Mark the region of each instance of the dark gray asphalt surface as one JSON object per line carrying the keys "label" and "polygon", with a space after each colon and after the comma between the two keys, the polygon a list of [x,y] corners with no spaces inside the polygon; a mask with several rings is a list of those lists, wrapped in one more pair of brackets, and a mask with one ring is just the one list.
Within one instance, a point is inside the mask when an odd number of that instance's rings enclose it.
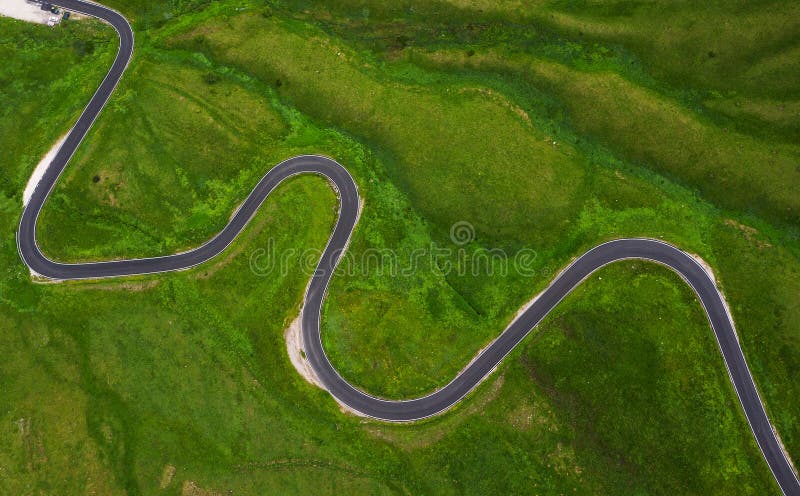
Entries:
{"label": "dark gray asphalt surface", "polygon": [[308,287],[302,315],[302,327],[306,355],[319,378],[338,401],[368,416],[388,421],[410,421],[422,419],[447,410],[477,386],[529,332],[577,285],[594,271],[609,263],[632,258],[649,260],[665,265],[679,274],[696,292],[706,311],[731,379],[755,438],[784,495],[800,496],[800,484],[772,428],[735,333],[731,318],[713,280],[691,256],[668,244],[651,239],[620,239],[597,246],[584,254],[563,271],[529,308],[507,327],[500,336],[448,385],[428,396],[408,401],[393,401],[376,398],[359,391],[341,377],[326,357],[320,337],[320,314],[328,283],[356,224],[359,202],[356,184],[346,169],[332,159],[318,156],[299,156],[278,164],[264,176],[226,226],[218,235],[197,249],[164,257],[77,264],[65,264],[51,261],[42,254],[36,242],[36,222],[41,209],[58,178],[112,93],[133,54],[133,33],[126,19],[116,12],[100,5],[78,0],[59,0],[56,4],[66,9],[84,13],[105,20],[115,28],[120,38],[120,50],[109,72],[67,138],[31,197],[22,215],[17,238],[20,257],[33,271],[47,278],[66,280],[112,277],[181,270],[203,263],[222,252],[245,226],[271,191],[284,180],[296,174],[313,173],[328,177],[340,196],[340,212],[334,231]]}

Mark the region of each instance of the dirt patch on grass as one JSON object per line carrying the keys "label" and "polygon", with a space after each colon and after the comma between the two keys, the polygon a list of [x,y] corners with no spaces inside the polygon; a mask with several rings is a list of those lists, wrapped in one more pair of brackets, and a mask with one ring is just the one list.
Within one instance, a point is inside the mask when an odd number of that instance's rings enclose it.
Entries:
{"label": "dirt patch on grass", "polygon": [[513,104],[509,99],[490,89],[486,88],[463,88],[460,93],[476,92],[489,97],[491,101],[509,110],[516,115],[524,120],[528,125],[533,126],[532,122],[527,112],[519,106]]}
{"label": "dirt patch on grass", "polygon": [[175,474],[176,468],[170,464],[166,464],[163,470],[162,475],[159,486],[161,489],[165,489],[171,484]]}
{"label": "dirt patch on grass", "polygon": [[48,460],[44,447],[42,434],[39,429],[34,429],[34,424],[31,418],[20,418],[17,422],[19,433],[22,443],[25,455],[25,459],[28,470],[33,471],[45,464]]}
{"label": "dirt patch on grass", "polygon": [[358,476],[368,476],[367,472],[355,468],[351,466],[336,464],[325,460],[315,459],[286,458],[284,459],[277,459],[264,462],[250,462],[236,466],[238,472],[252,472],[256,470],[288,470],[302,468],[326,469],[349,473]]}
{"label": "dirt patch on grass", "polygon": [[196,482],[186,480],[183,484],[181,494],[183,496],[221,496],[224,494],[218,491],[201,488]]}
{"label": "dirt patch on grass", "polygon": [[742,232],[746,239],[760,249],[769,248],[773,246],[770,243],[759,239],[760,232],[756,229],[738,222],[732,219],[725,219],[724,224],[735,228]]}
{"label": "dirt patch on grass", "polygon": [[121,290],[138,292],[139,291],[144,291],[156,287],[160,281],[159,279],[151,279],[153,280],[131,281],[115,283],[104,282],[92,284],[76,284],[80,289],[108,291],[117,291]]}
{"label": "dirt patch on grass", "polygon": [[583,470],[581,466],[577,464],[574,450],[570,446],[565,446],[561,443],[558,443],[555,450],[548,455],[548,459],[547,468],[553,468],[558,474],[567,475],[575,474],[580,475]]}
{"label": "dirt patch on grass", "polygon": [[545,401],[539,400],[532,402],[524,399],[518,406],[509,412],[508,419],[509,423],[516,429],[522,431],[530,431],[535,428],[542,429],[551,432],[557,432],[558,428],[555,416]]}

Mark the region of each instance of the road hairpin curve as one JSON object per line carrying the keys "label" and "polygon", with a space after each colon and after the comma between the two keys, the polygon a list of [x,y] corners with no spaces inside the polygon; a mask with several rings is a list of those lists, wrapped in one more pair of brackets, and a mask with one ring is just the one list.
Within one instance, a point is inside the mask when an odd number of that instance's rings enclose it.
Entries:
{"label": "road hairpin curve", "polygon": [[266,173],[222,230],[210,240],[197,248],[168,256],[101,262],[66,264],[50,260],[41,251],[36,240],[36,223],[43,205],[73,154],[106,104],[131,59],[134,43],[133,31],[123,15],[102,5],[81,0],[59,0],[54,3],[61,7],[101,19],[115,28],[120,40],[118,53],[110,69],[35,188],[22,214],[17,239],[19,254],[26,265],[38,275],[55,280],[93,279],[158,273],[186,269],[207,261],[224,251],[249,222],[263,202],[276,187],[289,177],[309,173],[325,176],[339,193],[339,214],[332,234],[308,285],[301,317],[302,335],[308,361],[323,385],[337,401],[364,415],[386,421],[416,421],[446,411],[462,399],[498,366],[509,352],[574,288],[595,271],[608,264],[625,259],[648,260],[665,266],[677,273],[691,286],[702,304],[714,333],[731,381],[756,441],[780,488],[786,496],[800,496],[800,483],[768,417],[739,343],[730,313],[712,277],[692,256],[665,242],[651,239],[619,239],[604,243],[586,252],[564,269],[527,309],[523,312],[451,382],[427,396],[401,401],[376,398],[357,389],[338,374],[323,350],[320,332],[321,310],[328,284],[353,232],[358,217],[359,199],[356,183],[344,167],[331,158],[309,155],[295,157],[280,163]]}

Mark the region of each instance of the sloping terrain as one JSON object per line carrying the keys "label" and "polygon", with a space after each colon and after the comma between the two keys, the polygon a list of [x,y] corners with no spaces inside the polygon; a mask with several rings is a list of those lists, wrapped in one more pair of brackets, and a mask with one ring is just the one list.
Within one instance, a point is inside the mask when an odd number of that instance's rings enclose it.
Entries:
{"label": "sloping terrain", "polygon": [[[800,356],[797,303],[800,288],[795,185],[797,89],[768,66],[793,71],[774,57],[791,52],[791,24],[771,28],[770,42],[709,57],[702,20],[722,9],[696,10],[691,37],[652,46],[652,6],[576,13],[556,4],[491,9],[446,4],[334,5],[185,2],[179,7],[141,2],[119,5],[137,31],[137,58],[46,208],[40,225],[46,253],[74,260],[158,254],[196,245],[218,230],[261,173],[283,158],[300,153],[330,154],[354,172],[367,205],[350,249],[358,261],[377,250],[392,250],[403,264],[420,248],[453,246],[449,228],[460,220],[474,225],[476,238],[448,262],[469,265],[481,250],[536,250],[532,273],[442,270],[426,258],[406,277],[394,277],[377,264],[335,278],[324,315],[326,349],[344,376],[371,392],[394,397],[415,396],[448,381],[568,259],[597,242],[624,235],[663,237],[710,260],[727,295],[754,375],[790,453],[798,453],[796,378]],[[280,492],[518,492],[761,494],[777,491],[750,435],[700,307],[679,279],[664,270],[639,263],[605,269],[563,305],[494,376],[455,412],[414,427],[364,423],[339,413],[332,401],[297,378],[285,355],[282,328],[294,318],[312,261],[300,251],[325,245],[336,201],[321,180],[294,180],[267,204],[229,257],[187,273],[117,282],[56,286],[30,284],[13,242],[26,175],[50,143],[66,130],[110,60],[114,37],[92,23],[55,32],[2,19],[4,33],[29,32],[27,44],[3,37],[3,81],[31,81],[3,99],[28,112],[30,135],[4,131],[2,214],[4,240],[0,316],[10,358],[0,369],[1,386],[9,402],[0,453],[10,493],[26,487],[67,492],[191,493],[195,491]],[[286,270],[255,274],[248,263],[256,249],[273,246],[287,255]],[[686,64],[663,55],[683,51],[728,65]],[[752,13],[736,13],[754,33],[765,25]],[[61,467],[78,448],[85,463],[68,471]],[[737,63],[750,75],[721,84]],[[0,124],[7,130],[18,126],[10,111]]]}

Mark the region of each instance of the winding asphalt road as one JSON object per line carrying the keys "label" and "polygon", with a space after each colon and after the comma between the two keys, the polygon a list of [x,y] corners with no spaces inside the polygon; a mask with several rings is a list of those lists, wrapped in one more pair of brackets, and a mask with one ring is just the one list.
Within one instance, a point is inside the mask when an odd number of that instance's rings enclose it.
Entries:
{"label": "winding asphalt road", "polygon": [[338,401],[367,416],[388,421],[415,421],[445,411],[463,398],[497,367],[507,354],[575,287],[596,270],[610,263],[627,259],[642,259],[662,264],[679,274],[696,292],[708,316],[731,380],[756,441],[778,484],[785,495],[800,496],[800,484],[769,420],[739,343],[730,314],[714,281],[693,257],[673,246],[653,239],[620,239],[599,245],[579,257],[554,280],[549,287],[451,382],[428,396],[406,401],[394,401],[377,398],[358,390],[340,376],[327,358],[322,345],[320,331],[320,314],[328,283],[354,229],[358,214],[359,200],[356,184],[346,169],[332,159],[319,156],[299,156],[278,164],[263,177],[221,232],[198,248],[178,254],[161,257],[78,264],[57,263],[43,255],[36,242],[36,223],[42,207],[68,162],[110,97],[133,54],[134,37],[130,25],[122,15],[101,5],[79,0],[60,0],[54,3],[64,8],[102,19],[116,28],[120,41],[119,52],[110,70],[66,139],[30,198],[21,218],[17,239],[20,256],[32,271],[44,277],[58,280],[89,279],[155,273],[186,269],[209,260],[222,252],[244,228],[264,200],[282,182],[293,175],[309,173],[325,176],[337,190],[340,200],[339,216],[332,235],[308,286],[302,314],[302,329],[306,355],[317,375],[327,389]]}

